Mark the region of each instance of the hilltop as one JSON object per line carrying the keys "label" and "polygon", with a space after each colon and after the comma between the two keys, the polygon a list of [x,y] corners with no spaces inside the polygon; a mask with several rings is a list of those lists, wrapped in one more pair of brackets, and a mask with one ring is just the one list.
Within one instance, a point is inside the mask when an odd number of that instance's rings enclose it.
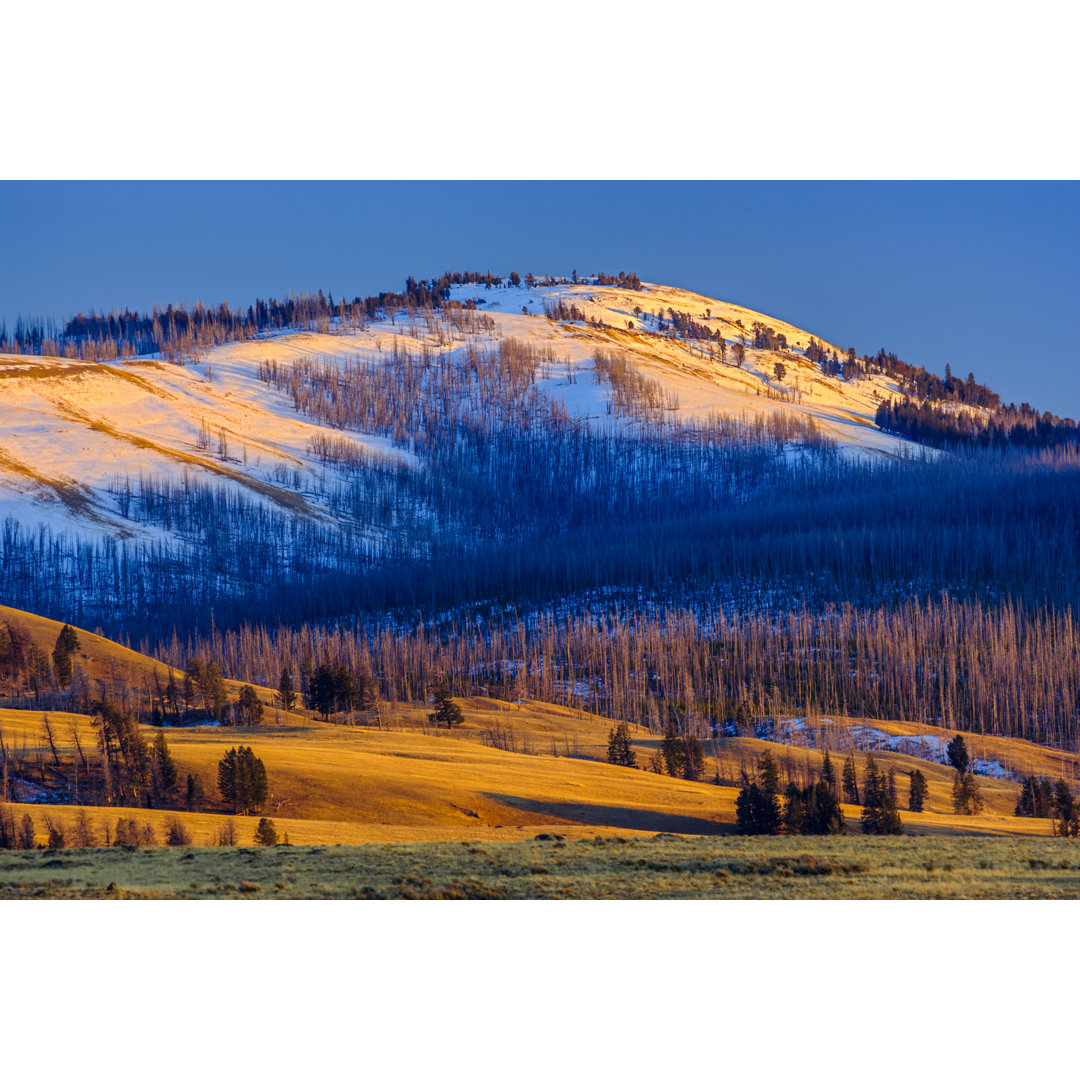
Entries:
{"label": "hilltop", "polygon": [[719,413],[751,423],[780,418],[815,427],[821,436],[852,452],[903,456],[913,445],[874,426],[878,403],[901,391],[896,381],[879,374],[856,380],[828,374],[806,354],[814,346],[842,360],[844,350],[788,323],[736,305],[663,285],[645,284],[638,289],[582,284],[517,286],[451,285],[443,308],[393,311],[358,327],[342,317],[325,319],[325,332],[265,331],[256,339],[208,347],[185,363],[170,363],[159,354],[104,361],[29,355],[0,355],[3,424],[0,430],[0,513],[33,528],[42,523],[99,534],[174,539],[169,524],[147,522],[130,513],[132,487],[208,483],[295,515],[333,523],[339,517],[326,494],[334,464],[327,452],[414,469],[420,465],[406,444],[421,433],[404,429],[398,438],[341,427],[299,411],[291,397],[259,375],[269,364],[287,370],[301,361],[384,365],[396,350],[412,350],[434,366],[458,363],[465,347],[484,348],[509,339],[544,351],[532,409],[564,407],[568,416],[599,426],[633,423],[615,409],[621,388],[597,376],[596,350],[605,350],[653,385],[668,417],[695,424]]}

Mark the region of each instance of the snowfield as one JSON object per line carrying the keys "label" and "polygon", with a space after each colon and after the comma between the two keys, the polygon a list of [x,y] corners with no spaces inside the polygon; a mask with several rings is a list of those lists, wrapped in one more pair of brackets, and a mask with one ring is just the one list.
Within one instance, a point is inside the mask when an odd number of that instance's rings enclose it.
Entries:
{"label": "snowfield", "polygon": [[[164,539],[154,528],[130,521],[120,511],[123,488],[144,478],[180,482],[192,477],[238,490],[298,514],[334,519],[321,495],[329,468],[310,451],[313,436],[347,440],[373,457],[417,468],[417,461],[407,448],[366,432],[334,430],[295,410],[289,397],[257,377],[260,360],[288,365],[301,358],[382,362],[394,345],[428,353],[434,363],[451,363],[463,348],[461,335],[439,333],[440,318],[399,312],[357,333],[288,332],[214,348],[200,362],[181,366],[150,358],[104,364],[57,358],[0,356],[0,519],[10,517],[27,526]],[[451,300],[474,301],[495,328],[469,338],[470,344],[494,344],[501,336],[552,349],[558,360],[541,368],[536,385],[542,396],[562,403],[570,416],[611,426],[611,384],[596,380],[593,353],[598,347],[624,356],[635,371],[659,384],[681,418],[692,422],[716,413],[747,417],[784,413],[816,420],[823,434],[849,453],[900,456],[916,451],[912,444],[876,429],[873,417],[879,400],[897,392],[896,385],[880,377],[850,383],[827,377],[799,352],[747,349],[743,368],[733,365],[734,346],[756,321],[787,337],[789,349],[804,350],[812,338],[808,332],[739,306],[670,287],[649,284],[640,292],[603,286],[563,285],[549,288],[460,286],[451,289]],[[655,333],[655,314],[671,308],[723,333],[729,347],[727,364],[709,355],[708,345]],[[602,319],[606,327],[550,321],[543,305],[560,300],[583,310],[587,319]],[[776,384],[772,367],[780,359],[788,370],[783,385]]]}

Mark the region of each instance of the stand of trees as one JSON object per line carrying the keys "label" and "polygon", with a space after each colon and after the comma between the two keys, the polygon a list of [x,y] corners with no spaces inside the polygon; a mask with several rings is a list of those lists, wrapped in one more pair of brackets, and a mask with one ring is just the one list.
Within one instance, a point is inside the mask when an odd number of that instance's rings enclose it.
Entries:
{"label": "stand of trees", "polygon": [[926,445],[943,448],[975,446],[1003,449],[1009,447],[1047,447],[1067,445],[1080,446],[1080,429],[1072,419],[1058,417],[1048,412],[1039,415],[1028,403],[995,408],[989,415],[948,408],[931,400],[911,400],[906,398],[898,401],[884,400],[877,408],[875,422],[882,429]]}
{"label": "stand of trees", "polygon": [[[228,303],[155,306],[148,314],[117,309],[111,313],[78,314],[61,326],[54,318],[18,318],[10,332],[5,321],[0,321],[0,353],[29,354],[106,361],[154,353],[178,363],[197,358],[210,348],[233,341],[254,339],[270,331],[293,330],[321,331],[363,329],[369,320],[395,317],[398,311],[436,311],[446,305],[452,285],[481,284],[488,288],[502,286],[503,278],[490,272],[448,272],[427,282],[409,276],[401,293],[387,292],[336,302],[332,293],[295,293],[283,299],[257,299],[246,309],[231,309]],[[579,279],[575,272],[572,283],[609,285],[638,291],[643,288],[636,274],[619,271],[618,275],[599,274],[593,279]],[[527,284],[548,286],[570,283],[572,279],[549,277],[539,280],[531,273],[525,276]],[[513,272],[508,283],[520,284],[520,276]]]}
{"label": "stand of trees", "polygon": [[844,832],[846,827],[843,812],[833,789],[835,782],[829,761],[825,760],[821,778],[802,787],[789,782],[782,809],[779,798],[779,771],[770,751],[765,751],[759,760],[756,781],[751,781],[747,774],[743,773],[740,793],[736,801],[736,822],[739,833],[757,835],[778,833],[782,830],[789,834],[826,835]]}
{"label": "stand of trees", "polygon": [[262,760],[256,757],[250,747],[239,746],[229,749],[218,763],[218,789],[222,799],[236,814],[246,814],[261,808],[266,801],[268,793],[267,775]]}

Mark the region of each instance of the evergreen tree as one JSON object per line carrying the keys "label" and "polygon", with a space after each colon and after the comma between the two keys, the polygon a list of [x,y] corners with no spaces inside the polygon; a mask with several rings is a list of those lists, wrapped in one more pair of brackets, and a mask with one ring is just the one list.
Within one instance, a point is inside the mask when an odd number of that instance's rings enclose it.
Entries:
{"label": "evergreen tree", "polygon": [[751,782],[744,771],[741,789],[736,801],[736,822],[739,832],[745,834],[777,834],[783,820],[776,790],[779,780],[770,752],[766,751],[759,766],[759,772],[763,781],[761,786]]}
{"label": "evergreen tree", "polygon": [[261,807],[266,801],[268,790],[266,770],[261,760],[257,758],[249,747],[242,746],[228,750],[218,764],[218,787],[223,800],[232,805],[234,813],[247,813]]}
{"label": "evergreen tree", "polygon": [[63,688],[70,684],[72,673],[72,664],[71,657],[81,646],[76,632],[69,624],[65,624],[59,633],[52,655],[54,668],[58,682]]}
{"label": "evergreen tree", "polygon": [[254,835],[254,840],[257,845],[266,846],[272,846],[278,844],[278,837],[276,829],[272,821],[265,817],[261,817]]}
{"label": "evergreen tree", "polygon": [[984,804],[974,773],[957,771],[954,776],[953,793],[954,813],[971,815],[979,812]]}
{"label": "evergreen tree", "polygon": [[888,835],[898,835],[903,833],[902,822],[894,800],[890,797],[887,778],[878,768],[872,754],[868,754],[864,776],[863,807],[861,815],[862,831],[867,834]]}
{"label": "evergreen tree", "polygon": [[632,747],[627,723],[621,722],[609,732],[607,755],[607,761],[612,764],[636,769],[636,754]]}
{"label": "evergreen tree", "polygon": [[435,704],[435,709],[428,717],[429,722],[436,727],[444,726],[448,729],[461,725],[465,718],[460,706],[455,702],[447,686],[443,683],[432,688]]}
{"label": "evergreen tree", "polygon": [[829,791],[835,798],[837,794],[837,780],[834,766],[833,765],[828,750],[824,752],[822,767],[822,780],[826,785]]}
{"label": "evergreen tree", "polygon": [[157,734],[150,748],[150,758],[155,784],[159,797],[171,790],[178,782],[178,771],[174,762],[163,731]]}
{"label": "evergreen tree", "polygon": [[669,727],[666,732],[660,749],[668,775],[674,777],[679,777],[683,776],[686,759],[685,743],[677,734],[674,728]]}
{"label": "evergreen tree", "polygon": [[683,739],[683,778],[692,781],[701,781],[704,769],[704,752],[700,742],[692,733]]}
{"label": "evergreen tree", "polygon": [[803,790],[806,803],[805,831],[810,834],[817,835],[837,834],[845,831],[846,825],[840,803],[835,794],[823,780]]}
{"label": "evergreen tree", "polygon": [[238,726],[252,726],[261,723],[263,715],[263,704],[259,699],[253,685],[244,685],[240,690],[235,708],[236,722]]}
{"label": "evergreen tree", "polygon": [[789,782],[785,794],[785,805],[783,815],[784,828],[787,833],[794,835],[803,834],[806,830],[807,807],[803,791],[793,782]]}
{"label": "evergreen tree", "polygon": [[281,671],[277,695],[277,699],[281,708],[287,711],[291,711],[296,702],[296,694],[289,670],[283,667]]}
{"label": "evergreen tree", "polygon": [[922,812],[928,792],[928,785],[924,775],[918,768],[910,772],[909,799],[909,810],[916,812]]}
{"label": "evergreen tree", "polygon": [[1060,779],[1053,785],[1053,799],[1051,811],[1056,835],[1076,837],[1080,832],[1080,805],[1073,796],[1066,781]]}
{"label": "evergreen tree", "polygon": [[308,699],[308,706],[322,714],[324,721],[328,721],[330,713],[335,710],[337,703],[337,691],[334,668],[328,661],[324,661],[316,669],[309,680]]}
{"label": "evergreen tree", "polygon": [[962,735],[957,734],[948,744],[946,748],[947,757],[950,764],[961,774],[967,770],[969,765],[969,754]]}
{"label": "evergreen tree", "polygon": [[860,801],[858,788],[855,762],[853,754],[849,752],[849,756],[845,762],[842,777],[842,788],[846,802],[858,805]]}
{"label": "evergreen tree", "polygon": [[778,795],[780,783],[779,771],[774,758],[770,750],[766,749],[762,754],[759,764],[759,774],[762,790],[768,795],[774,797]]}
{"label": "evergreen tree", "polygon": [[205,801],[205,790],[201,776],[197,774],[188,774],[185,802],[188,810],[198,812],[202,807]]}
{"label": "evergreen tree", "polygon": [[[219,665],[215,662],[204,663],[198,658],[189,658],[187,669],[187,677],[192,683],[192,701],[196,688],[202,701],[208,720],[220,724],[223,720],[228,699],[223,676]],[[185,685],[185,696],[187,693],[187,679]]]}

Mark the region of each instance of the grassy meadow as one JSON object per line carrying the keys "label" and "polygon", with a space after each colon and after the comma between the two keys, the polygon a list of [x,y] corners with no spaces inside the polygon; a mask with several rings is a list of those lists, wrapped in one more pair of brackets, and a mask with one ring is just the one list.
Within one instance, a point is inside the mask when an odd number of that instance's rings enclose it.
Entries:
{"label": "grassy meadow", "polygon": [[558,833],[532,833],[520,843],[473,839],[459,842],[253,848],[125,848],[0,852],[0,899],[824,899],[1080,899],[1080,846],[1067,840],[989,837],[690,837],[659,834],[649,837],[600,836],[575,840]]}

